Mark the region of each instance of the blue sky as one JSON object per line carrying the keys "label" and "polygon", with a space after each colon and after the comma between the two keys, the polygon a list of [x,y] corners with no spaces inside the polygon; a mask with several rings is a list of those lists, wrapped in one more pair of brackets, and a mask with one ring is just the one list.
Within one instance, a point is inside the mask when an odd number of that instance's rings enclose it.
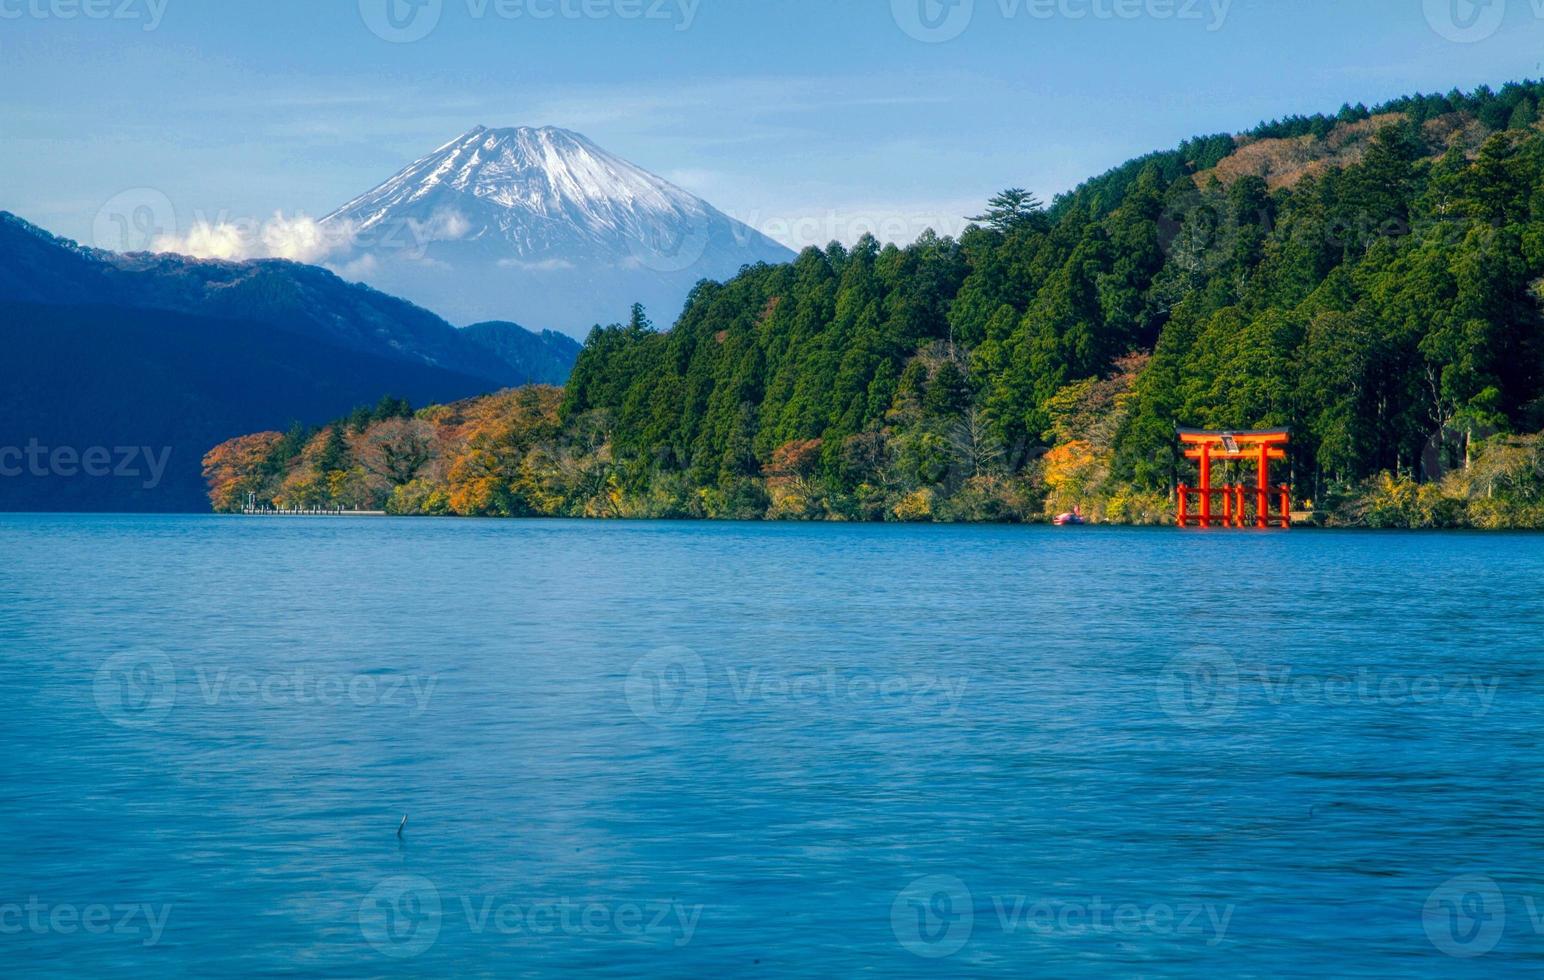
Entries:
{"label": "blue sky", "polygon": [[1008,0],[0,0],[0,207],[87,242],[104,204],[125,193],[165,195],[183,231],[197,219],[262,220],[278,211],[320,216],[472,125],[563,125],[705,197],[727,212],[794,244],[880,231],[883,238],[909,240],[926,225],[947,226],[1004,185],[1025,185],[1046,198],[1132,156],[1202,132],[1235,131],[1280,114],[1544,74],[1544,0]]}

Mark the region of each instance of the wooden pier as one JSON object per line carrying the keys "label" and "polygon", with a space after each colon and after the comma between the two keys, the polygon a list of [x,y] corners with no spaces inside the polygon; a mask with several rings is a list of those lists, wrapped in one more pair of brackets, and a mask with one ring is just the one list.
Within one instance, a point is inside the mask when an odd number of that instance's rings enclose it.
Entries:
{"label": "wooden pier", "polygon": [[383,517],[388,516],[385,511],[371,511],[343,508],[295,508],[291,509],[277,508],[258,504],[256,492],[248,492],[246,503],[240,513],[244,516],[273,517]]}
{"label": "wooden pier", "polygon": [[332,509],[328,508],[306,509],[287,509],[246,507],[240,512],[242,516],[269,517],[324,517],[343,518],[366,517],[383,517],[390,516],[384,511],[370,511],[351,509]]}

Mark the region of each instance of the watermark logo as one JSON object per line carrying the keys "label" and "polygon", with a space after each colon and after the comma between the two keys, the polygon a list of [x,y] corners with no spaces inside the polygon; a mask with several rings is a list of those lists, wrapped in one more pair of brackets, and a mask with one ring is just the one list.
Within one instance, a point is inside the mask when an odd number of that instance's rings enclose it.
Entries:
{"label": "watermark logo", "polygon": [[632,666],[625,684],[625,692],[630,707],[638,718],[656,727],[689,724],[696,719],[705,704],[707,692],[706,668],[701,656],[684,647],[669,647],[654,651],[639,660]]}
{"label": "watermark logo", "polygon": [[1469,448],[1498,434],[1499,430],[1490,425],[1477,425],[1465,428],[1453,425],[1445,425],[1437,430],[1429,437],[1422,450],[1421,461],[1423,474],[1428,481],[1439,481],[1452,472],[1463,469],[1467,465],[1466,456]]}
{"label": "watermark logo", "polygon": [[1467,44],[1480,42],[1494,35],[1501,26],[1506,10],[1506,0],[1424,0],[1424,11],[1427,22],[1439,36],[1456,43]]}
{"label": "watermark logo", "polygon": [[155,250],[157,242],[176,235],[177,215],[171,200],[160,190],[142,187],[126,190],[116,195],[100,208],[93,222],[92,243],[97,248],[119,252],[142,252]]}
{"label": "watermark logo", "polygon": [[93,684],[93,695],[99,710],[104,717],[121,727],[139,729],[155,727],[171,712],[176,700],[176,669],[170,658],[159,651],[124,651],[109,658],[96,672]]}
{"label": "watermark logo", "polygon": [[390,878],[378,885],[366,895],[359,908],[359,922],[362,934],[371,945],[386,956],[401,959],[416,957],[431,948],[438,938],[441,926],[442,910],[439,892],[434,883],[420,876],[404,875]]}
{"label": "watermark logo", "polygon": [[1161,708],[1178,723],[1187,727],[1202,728],[1221,724],[1233,714],[1239,700],[1239,670],[1232,657],[1219,651],[1197,650],[1180,654],[1168,662],[1158,680],[1158,697]]}
{"label": "watermark logo", "polygon": [[949,875],[932,875],[915,880],[898,894],[892,903],[891,916],[892,931],[902,947],[917,956],[929,959],[945,958],[958,952],[970,939],[974,926],[974,907],[971,892],[961,879]]}
{"label": "watermark logo", "polygon": [[692,268],[703,258],[709,242],[708,224],[701,222],[682,227],[661,227],[628,237],[627,242],[630,254],[627,265],[662,273],[676,273]]}
{"label": "watermark logo", "polygon": [[1237,213],[1231,203],[1219,196],[1202,192],[1188,184],[1180,195],[1168,199],[1156,221],[1158,246],[1177,268],[1193,275],[1209,274],[1217,271],[1233,258],[1243,235],[1245,224],[1255,224],[1265,233],[1273,227],[1270,215],[1263,211],[1252,214],[1248,212]]}
{"label": "watermark logo", "polygon": [[1472,958],[1482,956],[1494,949],[1499,942],[1505,929],[1506,916],[1504,896],[1495,881],[1485,875],[1466,875],[1449,879],[1431,892],[1422,907],[1422,922],[1428,938],[1439,951],[1456,958]]}
{"label": "watermark logo", "polygon": [[891,0],[892,14],[896,24],[909,36],[924,43],[943,43],[959,37],[969,26],[973,18],[975,0]]}
{"label": "watermark logo", "polygon": [[438,26],[443,10],[443,0],[359,0],[359,11],[364,24],[378,37],[390,43],[412,43],[427,37]]}

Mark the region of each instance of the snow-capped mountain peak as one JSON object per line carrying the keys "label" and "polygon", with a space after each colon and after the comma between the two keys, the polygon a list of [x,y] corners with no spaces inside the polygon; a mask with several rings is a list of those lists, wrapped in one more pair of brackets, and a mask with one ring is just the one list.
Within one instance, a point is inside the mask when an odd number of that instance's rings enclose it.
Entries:
{"label": "snow-capped mountain peak", "polygon": [[334,239],[350,242],[347,251],[330,263],[342,274],[407,297],[456,321],[511,320],[537,328],[550,327],[580,336],[593,324],[623,321],[632,302],[643,302],[662,325],[674,320],[691,288],[702,279],[727,279],[747,263],[789,261],[791,251],[666,180],[599,147],[579,133],[556,127],[475,128],[444,144],[322,220]]}
{"label": "snow-capped mountain peak", "polygon": [[[730,218],[683,189],[603,149],[578,133],[556,127],[491,129],[480,125],[408,166],[386,182],[330,214],[323,223],[350,227],[367,253],[379,255],[385,242],[397,242],[396,251],[460,252],[464,264],[472,251],[507,268],[530,264],[554,271],[568,265],[614,264],[621,271],[677,275],[692,271],[679,297],[699,278],[730,275],[748,260],[784,261],[792,255],[783,247]],[[517,311],[481,307],[476,315],[514,317]]]}

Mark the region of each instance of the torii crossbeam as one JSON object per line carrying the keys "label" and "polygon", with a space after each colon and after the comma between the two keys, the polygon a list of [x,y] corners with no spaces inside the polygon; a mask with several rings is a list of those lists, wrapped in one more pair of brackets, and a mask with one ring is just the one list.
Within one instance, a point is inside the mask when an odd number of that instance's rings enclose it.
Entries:
{"label": "torii crossbeam", "polygon": [[[1199,462],[1200,485],[1194,488],[1181,483],[1178,488],[1178,524],[1182,527],[1291,527],[1291,490],[1285,482],[1272,489],[1270,483],[1270,465],[1273,460],[1286,460],[1290,433],[1286,429],[1246,431],[1211,431],[1180,428],[1178,435],[1185,457]],[[1254,488],[1247,488],[1242,484],[1213,487],[1211,477],[1211,464],[1219,460],[1251,460],[1257,463],[1257,479]],[[1279,512],[1271,513],[1272,498],[1279,498]],[[1192,495],[1196,497],[1198,506],[1192,511],[1190,504]],[[1215,505],[1220,497],[1222,506],[1220,512]],[[1247,514],[1252,500],[1253,514]]]}

